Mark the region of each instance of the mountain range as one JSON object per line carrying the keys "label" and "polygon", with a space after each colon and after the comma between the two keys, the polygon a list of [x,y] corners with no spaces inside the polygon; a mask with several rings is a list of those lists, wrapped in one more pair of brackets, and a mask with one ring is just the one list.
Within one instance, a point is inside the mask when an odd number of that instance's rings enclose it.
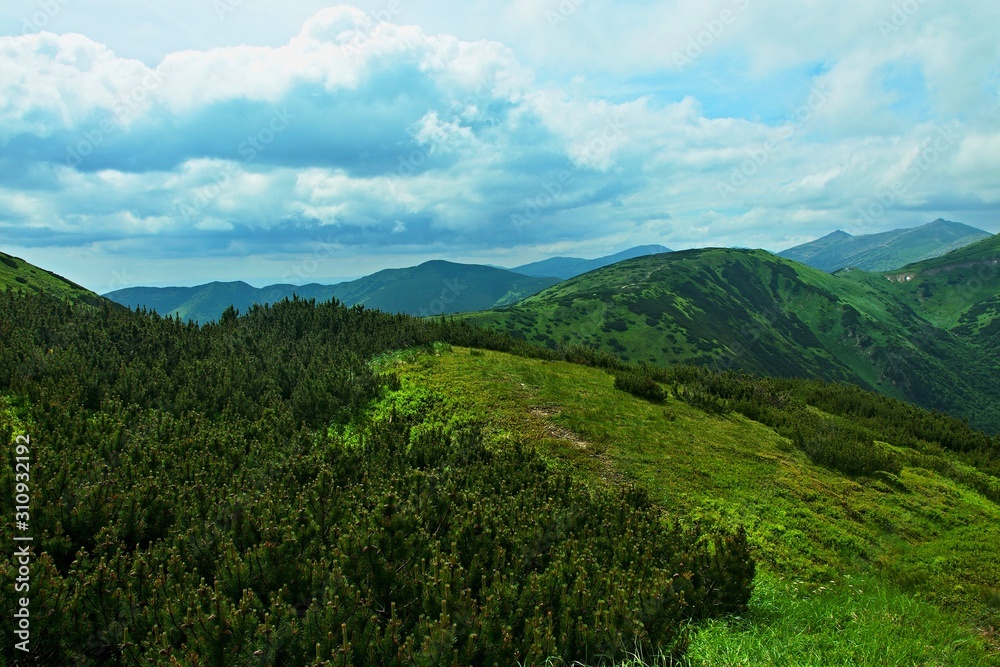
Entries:
{"label": "mountain range", "polygon": [[885,274],[851,270],[834,275],[760,250],[701,249],[635,258],[568,280],[509,307],[463,316],[470,322],[495,328],[550,347],[579,343],[610,351],[629,361],[662,364],[688,363],[770,376],[808,377],[849,382],[922,405],[966,417],[982,428],[1000,431],[1000,348],[997,344],[1000,325],[1000,236],[993,236],[965,248]]}
{"label": "mountain range", "polygon": [[[961,421],[837,382],[768,378],[683,365],[625,364],[608,350],[637,361],[681,359],[721,369],[839,379],[948,410],[986,426],[997,405],[1000,247],[999,235],[938,257],[880,273],[849,269],[830,274],[760,250],[702,249],[629,259],[558,283],[519,303],[468,317],[560,349],[545,349],[445,318],[412,319],[332,304],[287,301],[203,328],[128,311],[66,279],[5,254],[0,259],[0,358],[0,427],[36,460],[31,518],[47,573],[32,584],[39,664],[107,664],[116,646],[132,651],[122,664],[144,664],[173,655],[216,656],[218,664],[251,664],[262,656],[288,656],[287,664],[311,664],[323,640],[365,664],[383,664],[405,648],[424,647],[425,664],[475,663],[477,652],[517,637],[549,643],[553,607],[616,631],[588,641],[575,634],[563,644],[579,652],[617,636],[617,652],[640,651],[630,633],[647,638],[646,656],[672,634],[644,627],[685,628],[683,664],[817,665],[894,664],[995,664],[1000,652],[1000,437],[981,434]],[[689,598],[673,593],[680,586],[693,595],[722,590],[730,615],[677,625]],[[511,628],[530,612],[543,632],[471,632],[456,651],[453,617],[486,629],[499,612]],[[450,280],[463,267],[442,262],[421,269],[435,280]],[[98,599],[125,600],[135,613],[104,613]],[[190,616],[173,640],[154,629]],[[389,295],[402,280],[389,273],[384,294],[370,284],[363,293]],[[375,636],[383,642],[366,654],[350,654]],[[662,587],[635,588],[651,572]],[[648,560],[660,554],[684,556],[675,563]],[[669,536],[647,530],[676,524]],[[562,345],[576,339],[600,348]]]}
{"label": "mountain range", "polygon": [[214,282],[193,287],[133,287],[109,292],[106,297],[127,307],[152,309],[161,314],[199,322],[215,321],[229,305],[243,312],[255,304],[273,303],[294,296],[323,302],[335,298],[348,305],[362,305],[387,311],[423,316],[475,311],[508,305],[542,290],[564,279],[629,258],[667,251],[663,246],[650,245],[631,248],[616,254],[589,260],[577,258],[557,257],[511,269],[434,260],[413,267],[383,270],[356,280],[331,285],[313,284],[302,285],[278,284],[256,288],[244,282]]}
{"label": "mountain range", "polygon": [[137,287],[118,290],[105,295],[108,299],[133,308],[144,307],[165,315],[201,322],[215,321],[230,305],[243,313],[255,304],[272,303],[295,296],[322,302],[335,298],[347,305],[363,305],[368,308],[424,316],[479,310],[511,304],[558,282],[557,278],[531,277],[488,266],[460,264],[439,260],[432,260],[415,267],[383,270],[359,279],[334,285],[309,284],[305,285],[278,284],[257,288],[243,282],[215,282],[193,287]]}
{"label": "mountain range", "polygon": [[[230,305],[243,312],[256,303],[271,303],[294,296],[323,302],[335,297],[345,304],[420,315],[467,313],[462,317],[553,348],[570,343],[583,343],[612,352],[629,361],[662,364],[690,363],[772,376],[809,377],[848,382],[968,419],[981,428],[1000,431],[1000,392],[994,378],[1000,376],[1000,290],[998,237],[991,237],[944,255],[880,273],[847,268],[833,274],[760,250],[715,248],[645,255],[605,266],[563,281],[556,277],[532,277],[499,268],[434,261],[405,269],[391,269],[339,285],[276,285],[258,289],[244,283],[216,283],[190,288],[131,288],[106,295],[119,304],[202,322],[214,320]],[[5,281],[15,286],[40,281],[33,289],[74,291],[70,282],[4,255]],[[957,228],[940,221],[923,226],[921,234]],[[96,303],[98,296],[77,289],[73,298]],[[638,254],[658,247],[649,246],[625,252]],[[574,260],[558,260],[562,265],[567,271]]]}
{"label": "mountain range", "polygon": [[930,223],[915,228],[897,229],[882,233],[853,236],[840,230],[816,240],[782,251],[779,255],[828,272],[850,267],[871,271],[884,271],[896,269],[910,263],[936,257],[991,236],[988,232],[960,223],[938,219]]}

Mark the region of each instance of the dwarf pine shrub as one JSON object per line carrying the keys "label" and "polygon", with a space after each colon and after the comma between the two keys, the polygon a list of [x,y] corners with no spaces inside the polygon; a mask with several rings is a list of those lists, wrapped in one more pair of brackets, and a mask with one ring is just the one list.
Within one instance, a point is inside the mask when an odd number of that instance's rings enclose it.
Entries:
{"label": "dwarf pine shrub", "polygon": [[[374,398],[401,389],[394,377],[376,374],[367,361],[378,354],[437,341],[450,325],[294,299],[205,326],[110,307],[71,307],[47,297],[0,294],[0,323],[8,323],[0,350],[0,392],[20,407],[17,429],[29,428],[32,438],[31,655],[14,655],[10,640],[1,649],[8,662],[43,665],[492,665],[611,662],[637,649],[682,653],[689,622],[741,610],[749,598],[754,571],[745,536],[677,526],[639,490],[596,490],[550,469],[536,452],[525,446],[487,447],[475,423],[456,422],[432,395],[383,412],[365,410]],[[0,560],[0,603],[13,610],[15,564]],[[0,493],[13,498],[13,468],[0,468]],[[0,409],[1,433],[14,434],[15,420]],[[0,617],[0,633],[13,638],[13,618]],[[477,330],[456,326],[456,337],[473,342]],[[0,534],[11,544],[13,528],[6,524]],[[504,344],[495,334],[485,334],[487,344]]]}

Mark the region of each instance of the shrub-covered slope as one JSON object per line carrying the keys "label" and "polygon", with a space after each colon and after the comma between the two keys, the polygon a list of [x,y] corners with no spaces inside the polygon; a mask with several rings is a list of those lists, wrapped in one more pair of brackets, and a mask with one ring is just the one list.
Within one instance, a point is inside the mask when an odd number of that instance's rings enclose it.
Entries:
{"label": "shrub-covered slope", "polygon": [[[456,416],[446,403],[394,400],[395,382],[368,363],[377,354],[445,338],[512,349],[518,346],[489,332],[329,303],[285,301],[202,327],[113,307],[75,307],[46,295],[0,294],[0,439],[11,448],[17,435],[25,437],[31,483],[15,478],[13,465],[0,468],[0,494],[30,493],[30,519],[17,532],[34,537],[30,569],[31,654],[23,655],[8,640],[1,650],[7,663],[46,665],[443,665],[540,664],[549,659],[602,665],[638,648],[683,652],[691,623],[744,609],[755,571],[742,532],[678,525],[641,491],[593,487],[545,464],[527,440],[500,445],[484,437],[478,416]],[[13,611],[18,563],[6,558],[0,566],[0,605]],[[0,627],[12,639],[16,620],[7,612]],[[0,532],[13,545],[14,526],[8,521]]]}
{"label": "shrub-covered slope", "polygon": [[619,354],[629,361],[661,364],[689,363],[772,376],[808,377],[850,382],[970,419],[981,427],[1000,431],[1000,358],[997,351],[968,338],[960,338],[922,316],[919,302],[903,294],[904,288],[877,274],[851,272],[832,275],[760,250],[705,249],[632,259],[558,284],[514,306],[465,316],[472,322],[489,326],[553,348],[570,343],[584,343]]}
{"label": "shrub-covered slope", "polygon": [[[490,415],[485,429],[500,441],[530,433],[550,459],[588,480],[599,479],[611,487],[635,483],[671,511],[705,522],[744,526],[759,568],[749,612],[697,633],[685,664],[696,665],[821,665],[1000,664],[996,634],[1000,617],[1000,439],[987,437],[948,417],[849,386],[810,381],[768,380],[689,367],[661,370],[623,366],[604,354],[569,350],[566,356],[601,368],[457,348],[451,352],[397,358],[396,366],[408,394],[437,393],[473,414]],[[616,379],[627,373],[651,379],[662,389],[662,399],[638,398],[616,388]]]}

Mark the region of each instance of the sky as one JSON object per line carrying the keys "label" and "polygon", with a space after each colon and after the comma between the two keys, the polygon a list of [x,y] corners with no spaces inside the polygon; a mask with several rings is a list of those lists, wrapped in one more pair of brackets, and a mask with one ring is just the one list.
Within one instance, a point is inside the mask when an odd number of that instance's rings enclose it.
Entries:
{"label": "sky", "polygon": [[311,0],[171,0],[9,0],[0,7],[0,248],[102,293],[135,285],[190,285],[216,280],[243,280],[252,284],[329,282],[434,259],[512,266],[556,255],[594,257],[653,242],[675,249],[711,246],[757,247],[778,251],[840,229],[858,235],[920,225],[942,217],[1000,233],[1000,4],[992,1],[872,0],[470,0],[463,4],[433,0],[375,0],[337,6]]}

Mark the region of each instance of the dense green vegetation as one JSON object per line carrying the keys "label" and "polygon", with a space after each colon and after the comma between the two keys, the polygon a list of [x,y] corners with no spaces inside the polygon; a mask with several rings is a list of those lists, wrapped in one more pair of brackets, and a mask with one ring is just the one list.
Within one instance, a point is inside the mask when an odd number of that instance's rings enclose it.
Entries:
{"label": "dense green vegetation", "polygon": [[819,239],[782,251],[779,255],[828,272],[833,272],[846,267],[851,267],[868,271],[891,271],[912,263],[934,258],[989,237],[988,232],[960,223],[940,219],[915,228],[897,229],[882,233],[853,236],[839,230]]}
{"label": "dense green vegetation", "polygon": [[[218,322],[202,326],[45,290],[0,293],[0,440],[27,432],[32,437],[32,660],[34,664],[132,665],[519,664],[843,665],[1000,664],[1000,437],[981,433],[962,420],[843,383],[747,375],[730,364],[664,366],[626,361],[609,350],[565,342],[546,348],[462,321],[423,319],[299,299],[223,313]],[[766,265],[755,252],[707,251],[666,266],[682,277],[724,276],[758,307],[771,294],[790,300],[782,321],[803,338],[808,313],[826,314],[857,335],[890,298],[897,321],[914,322],[919,276],[936,279],[964,268],[948,262],[900,283],[853,273],[805,281],[797,264]],[[995,302],[981,298],[959,315],[951,335],[976,349],[996,333]],[[3,604],[14,609],[14,563],[0,565]],[[592,274],[629,296],[615,281],[635,274],[627,263]],[[826,310],[835,287],[861,299]],[[0,471],[0,494],[14,496],[13,468]],[[958,264],[991,263],[988,243]],[[693,300],[674,299],[674,306],[699,321]],[[0,626],[11,637],[13,619],[7,615]]]}
{"label": "dense green vegetation", "polygon": [[[849,386],[809,381],[764,380],[697,368],[659,369],[622,366],[605,353],[574,350],[572,357],[599,367],[457,349],[433,355],[399,355],[392,366],[403,376],[403,389],[438,392],[473,414],[490,416],[484,430],[500,443],[525,433],[538,441],[547,459],[587,481],[601,480],[610,487],[634,484],[688,520],[744,526],[759,568],[747,613],[716,622],[696,633],[683,665],[1000,665],[1000,507],[983,493],[996,492],[995,456],[1000,443],[952,419]],[[817,464],[777,429],[745,417],[755,403],[778,424],[780,416],[811,419],[857,437],[889,454],[892,469],[845,474],[839,465]],[[662,402],[635,397],[614,387],[623,370],[638,375],[664,373]],[[672,664],[655,653],[643,652],[644,664]]]}
{"label": "dense green vegetation", "polygon": [[907,267],[891,277],[857,271],[830,274],[760,251],[716,249],[686,251],[633,259],[560,283],[513,306],[464,316],[471,321],[553,348],[581,343],[617,354],[628,361],[664,365],[680,363],[743,371],[763,376],[816,378],[847,382],[961,417],[981,428],[1000,432],[1000,348],[996,344],[996,296],[1000,291],[1000,237],[993,237],[945,256]]}
{"label": "dense green vegetation", "polygon": [[[889,281],[878,281],[879,287],[916,310],[919,314],[933,324],[964,335],[973,341],[980,327],[987,325],[995,319],[995,311],[982,306],[995,303],[1000,291],[1000,234],[935,259],[906,266],[888,275]],[[957,330],[958,325],[968,327],[964,330]]]}
{"label": "dense green vegetation", "polygon": [[162,315],[205,323],[216,321],[229,306],[244,311],[257,304],[270,304],[295,296],[322,302],[335,299],[350,306],[359,305],[388,312],[425,316],[479,310],[512,304],[558,282],[553,277],[532,277],[489,266],[459,264],[442,261],[430,261],[415,267],[383,270],[359,279],[332,285],[312,284],[303,285],[277,284],[257,289],[243,282],[215,282],[193,287],[133,287],[114,291],[104,296],[125,306],[153,310]]}
{"label": "dense green vegetation", "polygon": [[[368,362],[375,355],[445,339],[517,350],[516,342],[465,326],[298,300],[252,309],[242,317],[229,309],[217,324],[201,327],[150,314],[72,305],[50,296],[0,293],[0,439],[31,435],[31,531],[36,549],[31,572],[32,663],[41,665],[252,664],[540,664],[548,659],[601,665],[637,649],[682,654],[693,622],[745,610],[755,572],[743,531],[677,524],[641,490],[594,487],[546,464],[527,439],[502,445],[484,436],[479,416],[458,414],[446,400],[403,390],[399,382]],[[4,609],[13,609],[15,565],[7,558],[0,567]],[[0,493],[14,497],[14,471],[7,465],[0,474]],[[0,626],[12,638],[12,616],[5,614]],[[6,524],[3,539],[12,545],[13,526]],[[16,657],[9,641],[3,655]]]}

